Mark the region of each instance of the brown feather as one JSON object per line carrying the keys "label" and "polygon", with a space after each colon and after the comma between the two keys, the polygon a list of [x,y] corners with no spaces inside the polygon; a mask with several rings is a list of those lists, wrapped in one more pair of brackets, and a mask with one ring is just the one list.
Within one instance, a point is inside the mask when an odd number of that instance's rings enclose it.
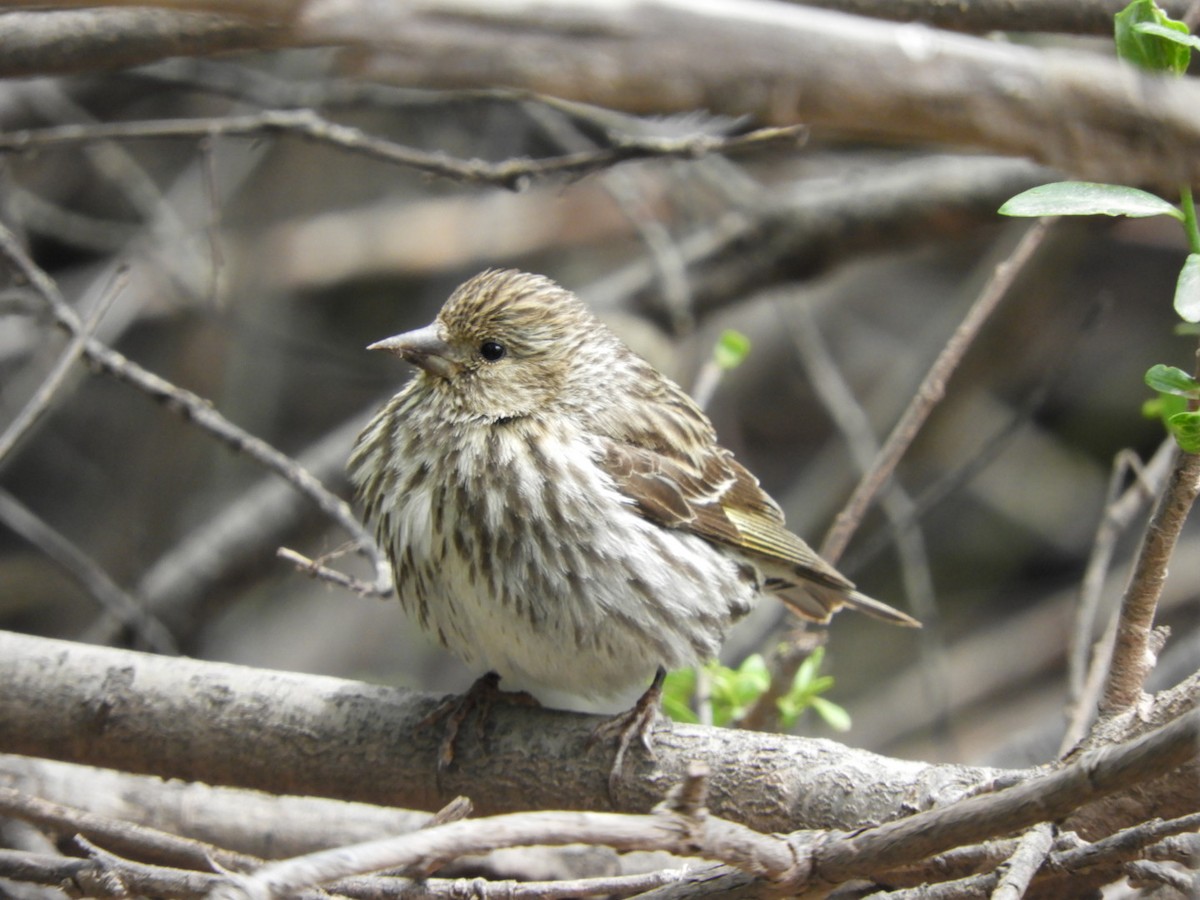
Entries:
{"label": "brown feather", "polygon": [[896,624],[917,625],[910,617],[857,591],[853,583],[820,557],[807,543],[786,528],[781,510],[759,485],[758,480],[717,444],[710,444],[699,471],[685,460],[643,447],[607,439],[599,464],[644,517],[665,527],[679,529],[730,548],[760,569],[765,577],[764,587],[805,618],[826,622],[832,613],[845,604]]}

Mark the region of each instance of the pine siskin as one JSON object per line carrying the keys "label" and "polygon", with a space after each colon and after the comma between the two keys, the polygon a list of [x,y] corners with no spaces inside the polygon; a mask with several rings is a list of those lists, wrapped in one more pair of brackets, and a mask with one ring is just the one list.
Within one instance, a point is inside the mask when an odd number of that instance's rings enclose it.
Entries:
{"label": "pine siskin", "polygon": [[377,342],[370,349],[388,350],[420,368],[415,378],[380,411],[358,438],[348,469],[381,545],[391,557],[399,600],[424,630],[473,668],[493,671],[518,687],[551,688],[584,697],[611,697],[645,685],[659,667],[673,668],[714,657],[728,629],[764,592],[777,596],[802,616],[820,622],[845,605],[898,624],[916,625],[910,617],[864,595],[785,526],[780,508],[717,440],[709,420],[680,388],[623,345],[574,295],[543,276],[490,269],[459,286],[430,326]]}

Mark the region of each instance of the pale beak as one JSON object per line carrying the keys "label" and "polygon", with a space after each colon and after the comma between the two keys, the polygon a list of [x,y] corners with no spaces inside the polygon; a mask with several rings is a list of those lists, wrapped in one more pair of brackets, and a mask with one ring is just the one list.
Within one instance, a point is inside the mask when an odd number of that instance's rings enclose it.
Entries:
{"label": "pale beak", "polygon": [[453,349],[440,337],[437,322],[424,327],[381,340],[368,346],[368,350],[386,350],[438,377],[449,378],[458,373],[460,366],[453,358]]}

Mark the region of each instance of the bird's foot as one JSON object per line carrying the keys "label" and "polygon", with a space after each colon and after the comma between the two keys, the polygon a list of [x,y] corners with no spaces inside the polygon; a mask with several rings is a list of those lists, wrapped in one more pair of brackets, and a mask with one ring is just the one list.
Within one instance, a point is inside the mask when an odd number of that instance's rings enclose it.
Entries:
{"label": "bird's foot", "polygon": [[444,727],[437,760],[437,770],[439,778],[447,771],[454,760],[460,732],[464,723],[472,713],[478,713],[482,722],[486,722],[492,708],[498,703],[522,706],[540,706],[539,702],[527,692],[506,692],[499,688],[500,676],[494,672],[489,672],[476,680],[465,693],[447,698],[430,713],[422,719],[418,726],[422,728],[433,726],[440,722]]}
{"label": "bird's foot", "polygon": [[589,747],[600,741],[617,739],[617,748],[609,774],[608,787],[610,801],[616,806],[616,799],[628,753],[635,740],[641,744],[650,758],[654,759],[653,734],[656,724],[665,718],[660,712],[663,682],[666,674],[665,668],[659,667],[651,684],[630,709],[613,717],[597,726],[588,741]]}

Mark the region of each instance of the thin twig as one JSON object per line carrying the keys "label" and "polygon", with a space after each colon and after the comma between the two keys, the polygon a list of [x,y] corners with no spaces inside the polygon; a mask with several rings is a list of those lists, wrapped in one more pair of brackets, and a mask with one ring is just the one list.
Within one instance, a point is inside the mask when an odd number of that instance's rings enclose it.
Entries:
{"label": "thin twig", "polygon": [[646,257],[652,264],[657,277],[657,292],[668,315],[672,333],[676,336],[688,335],[695,330],[696,322],[688,276],[687,265],[678,242],[664,222],[653,214],[644,189],[628,170],[609,170],[603,177],[602,184],[640,237],[647,250]]}
{"label": "thin twig", "polygon": [[[806,375],[817,396],[841,433],[860,472],[865,475],[879,456],[881,449],[867,414],[840,370],[822,337],[819,325],[808,304],[797,304],[784,319]],[[916,506],[911,496],[903,486],[893,481],[883,489],[882,507],[895,534],[906,593],[914,614],[925,626],[936,613],[932,580],[924,537],[915,520]],[[931,656],[926,662],[935,663],[935,678],[945,681],[944,659],[937,663]]]}
{"label": "thin twig", "polygon": [[[936,479],[916,496],[913,515],[899,524],[900,529],[912,527],[959,489],[971,482],[1007,451],[1022,429],[1026,427],[1051,393],[1053,387],[1061,383],[1069,362],[1074,358],[1068,347],[1061,347],[1056,360],[1040,376],[1034,387],[1013,408],[1005,421],[981,439],[979,449],[961,465]],[[881,529],[862,540],[843,557],[842,566],[845,571],[858,571],[893,543],[892,529]],[[1097,320],[1098,306],[1091,306],[1072,333],[1072,341],[1081,341]]]}
{"label": "thin twig", "polygon": [[[1108,672],[1099,706],[1100,716],[1109,717],[1136,705],[1143,695],[1143,685],[1154,665],[1157,652],[1153,631],[1156,609],[1167,575],[1167,568],[1185,521],[1200,491],[1200,455],[1180,450],[1176,452],[1170,477],[1159,498],[1143,539],[1133,574],[1122,601]],[[1200,375],[1200,347],[1195,353],[1195,372]],[[1195,410],[1198,404],[1194,399],[1188,401],[1190,409]]]}
{"label": "thin twig", "polygon": [[1067,725],[1059,747],[1059,755],[1064,754],[1083,737],[1094,713],[1115,638],[1115,618],[1096,646],[1090,663],[1087,650],[1093,645],[1092,637],[1097,609],[1117,542],[1144,504],[1161,492],[1169,472],[1175,441],[1168,435],[1146,466],[1134,465],[1135,479],[1118,498],[1117,493],[1124,478],[1128,458],[1123,452],[1115,461],[1105,509],[1098,527],[1085,573],[1080,585],[1080,594],[1069,654],[1069,676],[1070,702]]}
{"label": "thin twig", "polygon": [[86,342],[93,334],[100,321],[115,299],[124,289],[128,282],[128,270],[122,266],[116,272],[78,332],[73,335],[49,374],[0,436],[0,465],[49,408],[70,371],[83,353]]}
{"label": "thin twig", "polygon": [[108,849],[158,864],[209,871],[213,861],[226,868],[248,869],[262,865],[264,861],[252,855],[236,853],[197,840],[181,837],[157,829],[45,800],[0,785],[0,813],[61,834],[76,834],[103,845]]}
{"label": "thin twig", "polygon": [[[126,900],[130,896],[167,896],[179,898],[202,898],[221,883],[221,875],[142,864],[94,851],[89,860],[0,849],[0,877],[49,887],[78,886],[82,895],[92,897],[110,897]],[[434,900],[460,900],[464,895],[464,885],[469,885],[470,896],[486,900],[553,900],[585,896],[628,897],[684,880],[695,870],[667,869],[644,874],[609,876],[558,881],[514,882],[433,878],[420,880],[385,877],[362,877],[340,880],[329,887],[334,895],[371,900],[413,900],[422,896]],[[330,893],[313,891],[296,894],[297,900],[326,900]]]}
{"label": "thin twig", "polygon": [[[169,622],[187,619],[204,597],[210,596],[214,587],[278,548],[281,542],[295,531],[306,499],[285,482],[269,474],[223,506],[207,521],[197,525],[142,573],[134,592],[147,609]],[[375,412],[375,407],[350,417],[302,451],[297,458],[301,467],[326,483],[343,478],[347,448]],[[115,622],[108,616],[93,623],[81,637],[87,643],[110,644]]]}
{"label": "thin twig", "polygon": [[1144,682],[1155,662],[1152,647],[1152,631],[1157,604],[1167,577],[1167,567],[1186,518],[1200,490],[1200,455],[1177,451],[1169,480],[1161,495],[1144,536],[1133,575],[1122,602],[1118,627],[1107,678],[1099,706],[1101,715],[1107,717],[1135,705],[1142,696]]}
{"label": "thin twig", "polygon": [[537,160],[507,160],[499,162],[457,159],[446,154],[420,151],[326,119],[310,109],[268,110],[255,114],[217,118],[148,120],[84,125],[69,125],[0,133],[0,151],[18,152],[30,149],[114,140],[169,139],[200,139],[220,137],[257,138],[272,134],[288,134],[429,174],[467,183],[483,183],[521,190],[531,178],[555,175],[581,175],[627,161],[643,159],[695,159],[714,153],[726,154],[755,149],[799,145],[808,133],[804,126],[769,127],[730,137],[702,133],[681,138],[615,135],[612,146]]}
{"label": "thin twig", "polygon": [[[1107,577],[1117,540],[1141,508],[1158,495],[1166,476],[1174,445],[1173,439],[1168,436],[1160,444],[1151,461],[1144,466],[1135,451],[1127,449],[1119,451],[1114,459],[1106,492],[1104,509],[1098,524],[1090,555],[1080,586],[1080,595],[1068,658],[1068,683],[1071,703],[1078,703],[1088,667],[1088,648],[1092,645],[1096,614],[1103,585]],[[1134,475],[1132,483],[1126,486],[1130,472]]]}
{"label": "thin twig", "polygon": [[1195,830],[1200,828],[1200,812],[1170,820],[1153,819],[1140,825],[1130,827],[1079,848],[1053,854],[1052,865],[1070,870],[1080,869],[1108,862],[1132,859],[1156,843],[1168,837]]}
{"label": "thin twig", "polygon": [[843,510],[839,513],[821,545],[820,554],[834,563],[840,557],[870,504],[888,480],[929,415],[944,395],[947,382],[984,324],[1008,292],[1017,276],[1040,246],[1053,220],[1048,218],[1037,221],[1023,236],[1007,259],[997,265],[992,276],[926,375],[909,405],[885,441],[873,467],[863,475]]}
{"label": "thin twig", "polygon": [[721,860],[772,880],[793,878],[798,865],[788,841],[779,836],[761,834],[738,824],[690,810],[687,814],[660,808],[648,816],[607,813],[526,812],[451,823],[401,836],[318,852],[273,863],[248,876],[231,874],[223,888],[213,893],[214,899],[281,896],[361,872],[396,867],[420,871],[461,856],[499,848],[542,844],[558,846],[573,843],[599,843],[621,850],[658,849]]}
{"label": "thin twig", "polygon": [[[84,336],[83,354],[102,371],[137,388],[219,439],[235,450],[243,453],[282,477],[315,502],[320,509],[353,536],[361,552],[371,558],[375,569],[377,591],[387,594],[391,588],[390,567],[348,504],[328,491],[319,481],[289,457],[230,422],[200,396],[180,388],[140,366],[94,338]],[[83,325],[48,274],[33,262],[12,232],[0,223],[0,252],[49,306],[58,325],[74,336],[83,332]]]}
{"label": "thin twig", "polygon": [[88,592],[114,620],[132,628],[148,649],[164,654],[177,655],[180,649],[171,633],[163,623],[149,613],[131,596],[116,584],[96,562],[60,532],[53,528],[6,490],[0,487],[0,521],[38,549],[67,573]]}
{"label": "thin twig", "polygon": [[378,585],[369,583],[358,578],[327,566],[325,562],[340,555],[348,550],[353,549],[353,545],[349,545],[315,559],[311,558],[288,547],[278,547],[275,556],[292,564],[298,572],[320,581],[344,587],[362,596],[381,596]]}
{"label": "thin twig", "polygon": [[1126,872],[1133,887],[1139,887],[1143,884],[1152,885],[1165,885],[1183,897],[1194,896],[1195,882],[1191,876],[1160,863],[1145,861],[1132,861],[1125,866]]}
{"label": "thin twig", "polygon": [[[916,505],[904,487],[893,481],[884,491],[883,507],[895,536],[906,592],[913,612],[924,626],[918,637],[927,696],[940,717],[948,707],[948,673],[944,649],[938,627],[933,587],[924,537],[919,527],[904,527],[915,520]],[[868,416],[839,370],[820,333],[819,325],[807,304],[797,304],[790,310],[780,312],[807,377],[818,399],[841,433],[860,472],[868,472],[880,449]],[[744,719],[748,727],[767,729],[775,727],[777,702],[789,688],[799,667],[808,654],[797,652],[783,645],[771,639],[773,671],[770,687],[757,700]]]}
{"label": "thin twig", "polygon": [[991,895],[991,900],[1019,900],[1024,896],[1037,872],[1045,862],[1052,848],[1054,837],[1054,827],[1048,823],[1040,823],[1027,831],[1021,838],[1016,850],[1006,864],[1004,873]]}
{"label": "thin twig", "polygon": [[[113,186],[136,214],[146,223],[152,241],[143,247],[152,247],[169,256],[169,263],[163,265],[162,270],[184,295],[198,293],[196,274],[209,268],[191,240],[191,228],[181,218],[179,205],[164,193],[157,180],[128,148],[115,141],[96,141],[83,146],[81,156],[104,182]],[[36,81],[22,93],[38,112],[49,119],[69,123],[60,127],[84,129],[103,126],[86,108],[75,102],[59,81]]]}

